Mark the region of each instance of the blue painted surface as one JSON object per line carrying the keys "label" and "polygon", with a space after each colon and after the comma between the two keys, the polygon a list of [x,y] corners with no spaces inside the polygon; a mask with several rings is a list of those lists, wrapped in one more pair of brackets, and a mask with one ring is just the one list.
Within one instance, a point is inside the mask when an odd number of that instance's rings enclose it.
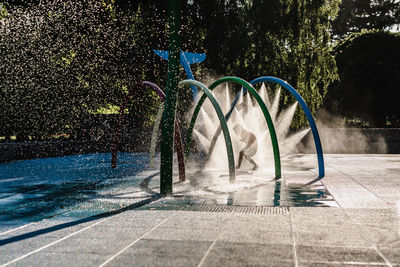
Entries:
{"label": "blue painted surface", "polygon": [[[70,210],[86,203],[93,201],[106,190],[121,190],[129,188],[138,188],[143,177],[137,175],[147,168],[148,154],[139,154],[121,153],[118,167],[114,169],[109,167],[109,153],[102,154],[89,154],[61,157],[8,162],[0,164],[0,224],[10,224],[17,225],[24,222],[35,221],[50,217],[60,213],[71,212]],[[90,216],[111,208],[106,205],[102,207],[98,201],[93,207],[81,210],[77,209],[73,212],[80,217]],[[111,206],[115,204],[108,202]]]}

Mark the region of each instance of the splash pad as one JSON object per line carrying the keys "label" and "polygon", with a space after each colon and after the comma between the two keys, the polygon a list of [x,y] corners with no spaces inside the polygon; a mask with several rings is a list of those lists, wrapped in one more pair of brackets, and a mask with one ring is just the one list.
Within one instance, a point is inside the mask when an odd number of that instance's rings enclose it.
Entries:
{"label": "splash pad", "polygon": [[[246,95],[247,90],[255,100],[260,109],[256,109],[252,105],[252,109],[246,112],[257,116],[252,122],[260,125],[264,119],[268,127],[261,134],[265,136],[257,139],[270,139],[272,144],[272,148],[275,172],[275,179],[281,178],[281,163],[280,152],[277,134],[274,124],[282,125],[281,121],[275,121],[271,118],[277,118],[277,110],[274,110],[272,117],[266,103],[268,98],[262,97],[252,85],[241,78],[235,77],[225,77],[219,79],[211,84],[208,89],[212,91],[219,85],[229,82],[233,82],[243,86],[231,104],[230,108],[223,118],[218,114],[220,125],[212,136],[207,154],[211,155],[214,149],[219,135],[222,131],[224,136],[229,165],[229,173],[230,181],[233,182],[235,178],[234,167],[235,162],[231,147],[232,143],[231,139],[232,128],[235,123],[245,123],[243,116],[232,125],[226,129],[226,123],[235,109],[237,115],[241,116],[240,112],[235,108],[241,95]],[[319,175],[312,183],[324,177],[324,166],[322,149],[317,129],[313,118],[307,106],[304,101],[294,88],[282,80],[274,77],[269,77],[265,76],[252,81],[253,85],[263,81],[273,81],[288,88],[298,101],[305,112],[309,121],[311,129],[313,134],[318,156]],[[189,157],[191,138],[198,115],[208,95],[203,94],[198,102],[197,102],[191,118],[189,127],[187,131],[185,147],[185,158]],[[199,82],[188,80],[180,81],[179,85],[195,85],[204,88],[205,86]],[[282,138],[286,134],[290,125],[291,118],[279,132],[283,131]],[[276,108],[279,103],[279,96],[277,93],[278,99],[273,104],[269,103],[268,105]],[[293,108],[289,117],[293,117],[295,109]],[[252,103],[249,97],[247,102]],[[262,153],[266,152],[261,147]],[[222,98],[226,98],[227,94],[226,95]]]}
{"label": "splash pad", "polygon": [[[252,129],[252,131],[257,132],[258,138],[262,140],[260,144],[265,147],[266,140],[271,140],[275,175],[273,179],[277,180],[281,178],[281,157],[277,133],[278,132],[280,137],[284,139],[290,125],[291,119],[296,109],[297,103],[292,106],[288,111],[280,112],[287,114],[278,117],[279,92],[275,95],[273,103],[269,103],[264,83],[258,92],[252,85],[264,82],[273,82],[287,89],[296,99],[305,112],[312,131],[317,152],[318,166],[319,176],[306,184],[311,184],[323,178],[325,174],[322,149],[317,129],[313,118],[307,106],[304,101],[294,88],[283,80],[273,77],[264,76],[254,80],[250,83],[240,78],[227,76],[219,79],[215,81],[208,87],[198,81],[192,80],[182,80],[177,86],[182,87],[188,86],[195,87],[204,93],[195,102],[195,107],[186,133],[184,155],[181,135],[179,126],[176,119],[174,121],[174,137],[179,169],[179,181],[184,182],[186,178],[185,171],[185,161],[187,162],[189,158],[193,132],[199,140],[203,138],[202,146],[209,158],[217,150],[220,158],[222,149],[228,164],[229,180],[232,184],[236,178],[234,144],[238,142],[232,136],[232,129],[233,125],[228,125],[228,121],[232,116],[233,124],[240,122],[244,123],[247,116],[255,115],[257,124],[263,125],[262,120],[266,122],[267,128],[261,131]],[[212,93],[215,88],[229,82],[239,84],[242,88],[231,103],[229,96],[229,92],[221,98],[226,100],[224,104],[227,111],[225,115],[221,106],[221,100]],[[162,119],[160,115],[164,106],[161,104],[153,130],[150,157],[150,162],[154,164],[156,138],[160,123]],[[210,120],[211,115],[201,108],[208,98],[211,104],[212,110],[216,115],[218,123],[212,122],[213,125],[205,125],[204,120]],[[241,114],[235,107],[241,105],[245,96],[247,104],[252,103],[250,95],[255,99],[255,103],[260,107],[257,110],[255,105],[251,105],[251,110],[247,109],[245,114]],[[207,137],[201,134],[195,127],[199,114],[207,117],[202,119],[203,128],[208,127],[205,131],[214,132]],[[155,84],[148,82],[142,82],[140,86],[149,86],[159,94],[161,100],[164,100],[165,95],[161,89]],[[113,164],[116,164],[116,142],[118,139],[118,131],[116,131],[113,148]],[[309,130],[305,130],[298,134],[298,138],[288,138],[289,145],[293,139],[301,140]],[[221,133],[224,139],[224,146],[216,149],[217,141]],[[259,153],[267,153],[268,149],[262,149],[262,146]],[[274,128],[276,123],[279,129]],[[119,122],[123,114],[121,112]],[[280,129],[282,124],[284,129]],[[264,159],[269,157],[264,155]],[[271,114],[269,109],[272,109]]]}
{"label": "splash pad", "polygon": [[[219,119],[219,126],[212,138],[208,152],[210,155],[213,151],[218,138],[222,130],[225,143],[229,174],[229,180],[232,184],[236,179],[235,168],[235,160],[230,130],[227,123],[241,95],[251,94],[259,106],[268,127],[268,132],[271,140],[273,152],[275,175],[276,180],[281,179],[281,159],[276,131],[271,115],[264,101],[253,86],[259,83],[266,82],[275,83],[285,88],[293,95],[304,111],[312,131],[318,159],[319,176],[307,184],[311,184],[323,178],[325,174],[322,148],[316,124],[308,107],[303,99],[291,85],[276,77],[264,76],[248,82],[240,78],[228,76],[217,80],[208,87],[198,81],[195,81],[190,67],[190,63],[198,63],[204,60],[206,56],[197,58],[194,53],[185,53],[179,50],[180,42],[179,30],[180,26],[180,16],[181,8],[180,1],[169,1],[169,23],[170,27],[169,40],[169,51],[154,50],[155,53],[164,59],[168,60],[168,76],[165,100],[158,113],[153,133],[150,162],[153,163],[155,144],[154,140],[161,120],[162,126],[160,177],[160,194],[165,195],[172,194],[173,170],[173,139],[175,141],[178,158],[180,181],[185,181],[185,170],[184,163],[189,157],[192,135],[197,117],[203,104],[208,97]],[[185,159],[182,155],[182,144],[179,127],[176,120],[176,112],[178,87],[189,85],[195,100],[198,88],[204,93],[196,104],[187,133],[185,143]],[[212,93],[217,86],[227,82],[239,84],[242,88],[233,101],[230,110],[224,115],[220,105]],[[116,167],[116,159],[119,124],[117,126],[112,153],[112,166]],[[184,68],[189,79],[178,82],[179,67],[180,63]],[[158,92],[162,92],[157,85],[148,82],[144,82]],[[185,55],[189,55],[190,61]]]}
{"label": "splash pad", "polygon": [[[163,140],[161,178],[155,170],[147,170],[148,154],[121,153],[119,161],[123,164],[117,169],[109,169],[109,154],[96,154],[13,162],[0,165],[2,213],[0,217],[0,245],[5,252],[0,259],[1,264],[33,265],[38,262],[44,262],[48,265],[79,265],[83,263],[97,266],[147,264],[178,265],[227,265],[240,263],[246,265],[349,264],[392,265],[396,260],[393,256],[400,211],[398,192],[395,177],[399,177],[399,169],[393,168],[393,163],[399,160],[399,156],[327,155],[332,172],[342,173],[328,180],[327,186],[317,182],[311,187],[291,187],[296,181],[280,173],[286,168],[284,162],[285,147],[301,137],[300,133],[283,141],[290,118],[296,109],[297,103],[278,115],[279,89],[270,102],[264,84],[257,92],[254,80],[249,83],[234,77],[223,77],[221,84],[234,80],[243,86],[235,98],[231,98],[229,87],[220,99],[217,91],[196,81],[182,81],[179,85],[197,87],[203,91],[204,103],[195,102],[199,108],[197,118],[192,116],[193,126],[192,135],[196,136],[213,164],[213,155],[229,164],[234,163],[235,134],[230,127],[239,121],[256,134],[260,145],[258,156],[269,156],[275,175],[244,175],[230,166],[224,166],[212,175],[207,171],[197,179],[204,191],[213,197],[209,199],[192,199],[178,196],[187,183],[172,183],[172,156],[174,139],[178,157],[183,154],[183,148],[179,153],[177,133],[179,129],[175,115],[177,82],[174,73],[177,61],[176,57],[168,83],[165,109],[161,106],[157,122],[162,120],[163,136],[170,138],[169,143]],[[314,121],[305,104],[291,86],[274,77],[261,77],[259,81],[279,84],[293,94],[306,114],[313,134],[318,156],[319,180],[324,176],[323,155]],[[174,185],[174,196],[161,199],[158,190],[163,194],[170,194]],[[311,174],[304,171],[297,171],[294,179]],[[235,190],[236,185],[248,183],[246,190]],[[145,82],[137,86],[149,86],[157,91],[157,86]],[[338,207],[327,209],[295,208],[297,207]],[[275,178],[260,186],[259,182],[269,178]],[[188,177],[195,171],[188,167]],[[221,176],[228,168],[230,175]],[[303,257],[305,247],[310,253]],[[335,193],[331,198],[327,189]],[[161,101],[165,95],[159,93]],[[204,133],[199,127],[203,123]],[[190,146],[186,142],[188,155]],[[374,236],[385,236],[378,240]],[[266,143],[273,144],[268,149]],[[191,153],[191,159],[197,156]],[[211,186],[206,185],[218,181]]]}

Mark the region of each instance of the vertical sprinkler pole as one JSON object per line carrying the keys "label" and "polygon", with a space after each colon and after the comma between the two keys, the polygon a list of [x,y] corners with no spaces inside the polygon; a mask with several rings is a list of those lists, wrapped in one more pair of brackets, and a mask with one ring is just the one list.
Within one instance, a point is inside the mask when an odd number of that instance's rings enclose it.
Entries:
{"label": "vertical sprinkler pole", "polygon": [[166,92],[165,107],[163,114],[161,146],[160,184],[160,193],[163,195],[167,195],[172,194],[173,170],[173,147],[174,127],[179,77],[178,78],[180,62],[180,38],[179,34],[180,26],[181,0],[168,0],[169,18],[169,49],[168,72]]}

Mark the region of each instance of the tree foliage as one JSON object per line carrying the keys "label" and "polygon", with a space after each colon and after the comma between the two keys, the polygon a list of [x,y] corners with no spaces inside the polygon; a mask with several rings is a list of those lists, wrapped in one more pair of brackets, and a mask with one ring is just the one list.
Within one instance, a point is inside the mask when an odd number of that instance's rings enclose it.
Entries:
{"label": "tree foliage", "polygon": [[[0,53],[2,57],[0,64],[1,89],[0,96],[2,111],[0,125],[4,132],[8,127],[14,134],[39,138],[52,134],[76,131],[85,126],[88,113],[107,106],[120,103],[127,90],[137,82],[142,80],[145,58],[136,47],[143,47],[143,40],[135,36],[140,29],[132,27],[132,17],[116,12],[111,12],[102,1],[90,0],[72,0],[68,1],[52,0],[29,5],[25,8],[17,7],[8,9],[6,16],[0,21]],[[138,107],[144,121],[148,115],[144,107],[151,106],[155,98],[142,97],[141,102],[133,103],[133,108]]]}
{"label": "tree foliage", "polygon": [[387,29],[395,25],[399,26],[400,22],[400,2],[396,0],[342,0],[339,12],[337,17],[333,23],[333,33],[337,38],[341,38],[350,33],[359,32],[362,30],[373,30],[371,29],[383,30]]}
{"label": "tree foliage", "polygon": [[399,110],[400,102],[400,34],[396,34],[382,31],[363,31],[365,32],[353,34],[337,45],[335,49],[336,60],[340,77],[340,81],[334,84],[330,90],[326,100],[326,105],[331,112],[351,118],[355,117],[360,118],[368,123],[371,127],[387,127],[400,126],[400,114]]}
{"label": "tree foliage", "polygon": [[[282,1],[275,0],[253,1],[213,1],[209,0],[203,1],[194,0],[192,4],[188,6],[187,29],[184,33],[185,43],[188,48],[205,51],[208,57],[204,65],[222,75],[235,75],[249,80],[264,75],[276,76],[285,79],[296,88],[305,99],[313,112],[320,106],[329,84],[337,78],[335,62],[330,50],[330,22],[337,14],[339,1],[334,0],[330,1],[317,0],[309,1],[304,0]],[[296,127],[304,126],[305,120],[304,115],[298,114],[295,120]]]}
{"label": "tree foliage", "polygon": [[[163,87],[166,83],[167,63],[153,53],[152,49],[168,50],[166,19],[166,3],[162,1],[76,0],[55,0],[23,2],[9,0],[7,14],[0,21],[0,51],[2,58],[0,65],[1,104],[3,108],[0,126],[4,129],[8,127],[14,134],[38,137],[76,130],[85,126],[87,114],[101,108],[119,104],[130,88],[139,81],[146,80],[155,82]],[[337,13],[339,0],[289,0],[238,1],[214,0],[194,0],[183,3],[182,50],[208,54],[205,63],[193,65],[193,69],[200,80],[210,73],[218,75],[235,75],[249,80],[262,75],[278,76],[290,82],[303,96],[313,112],[320,106],[329,84],[337,78],[335,62],[331,54],[330,23]],[[143,89],[135,91],[129,114],[137,127],[149,122],[156,112],[157,99],[149,90]],[[305,118],[300,115],[295,119],[296,128],[303,125]],[[285,103],[294,100],[286,95],[281,101]],[[187,89],[183,94],[184,98],[190,99],[190,93]]]}

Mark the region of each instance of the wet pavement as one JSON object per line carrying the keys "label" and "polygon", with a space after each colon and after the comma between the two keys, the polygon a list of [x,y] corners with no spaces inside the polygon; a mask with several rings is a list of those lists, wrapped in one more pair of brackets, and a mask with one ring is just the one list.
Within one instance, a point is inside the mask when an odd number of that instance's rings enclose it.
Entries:
{"label": "wet pavement", "polygon": [[300,266],[363,266],[367,265],[400,266],[400,155],[326,155],[326,177],[312,185],[304,186],[316,177],[316,155],[297,155],[283,161],[283,178],[277,181],[273,180],[273,170],[239,171],[235,184],[230,184],[227,176],[219,171],[188,172],[188,181],[184,183],[174,182],[174,197],[161,198],[157,195],[159,182],[158,170],[146,168],[147,154],[123,154],[119,159],[121,163],[116,170],[109,169],[109,154],[97,154],[14,162],[0,164],[0,266],[54,266],[126,266]]}

